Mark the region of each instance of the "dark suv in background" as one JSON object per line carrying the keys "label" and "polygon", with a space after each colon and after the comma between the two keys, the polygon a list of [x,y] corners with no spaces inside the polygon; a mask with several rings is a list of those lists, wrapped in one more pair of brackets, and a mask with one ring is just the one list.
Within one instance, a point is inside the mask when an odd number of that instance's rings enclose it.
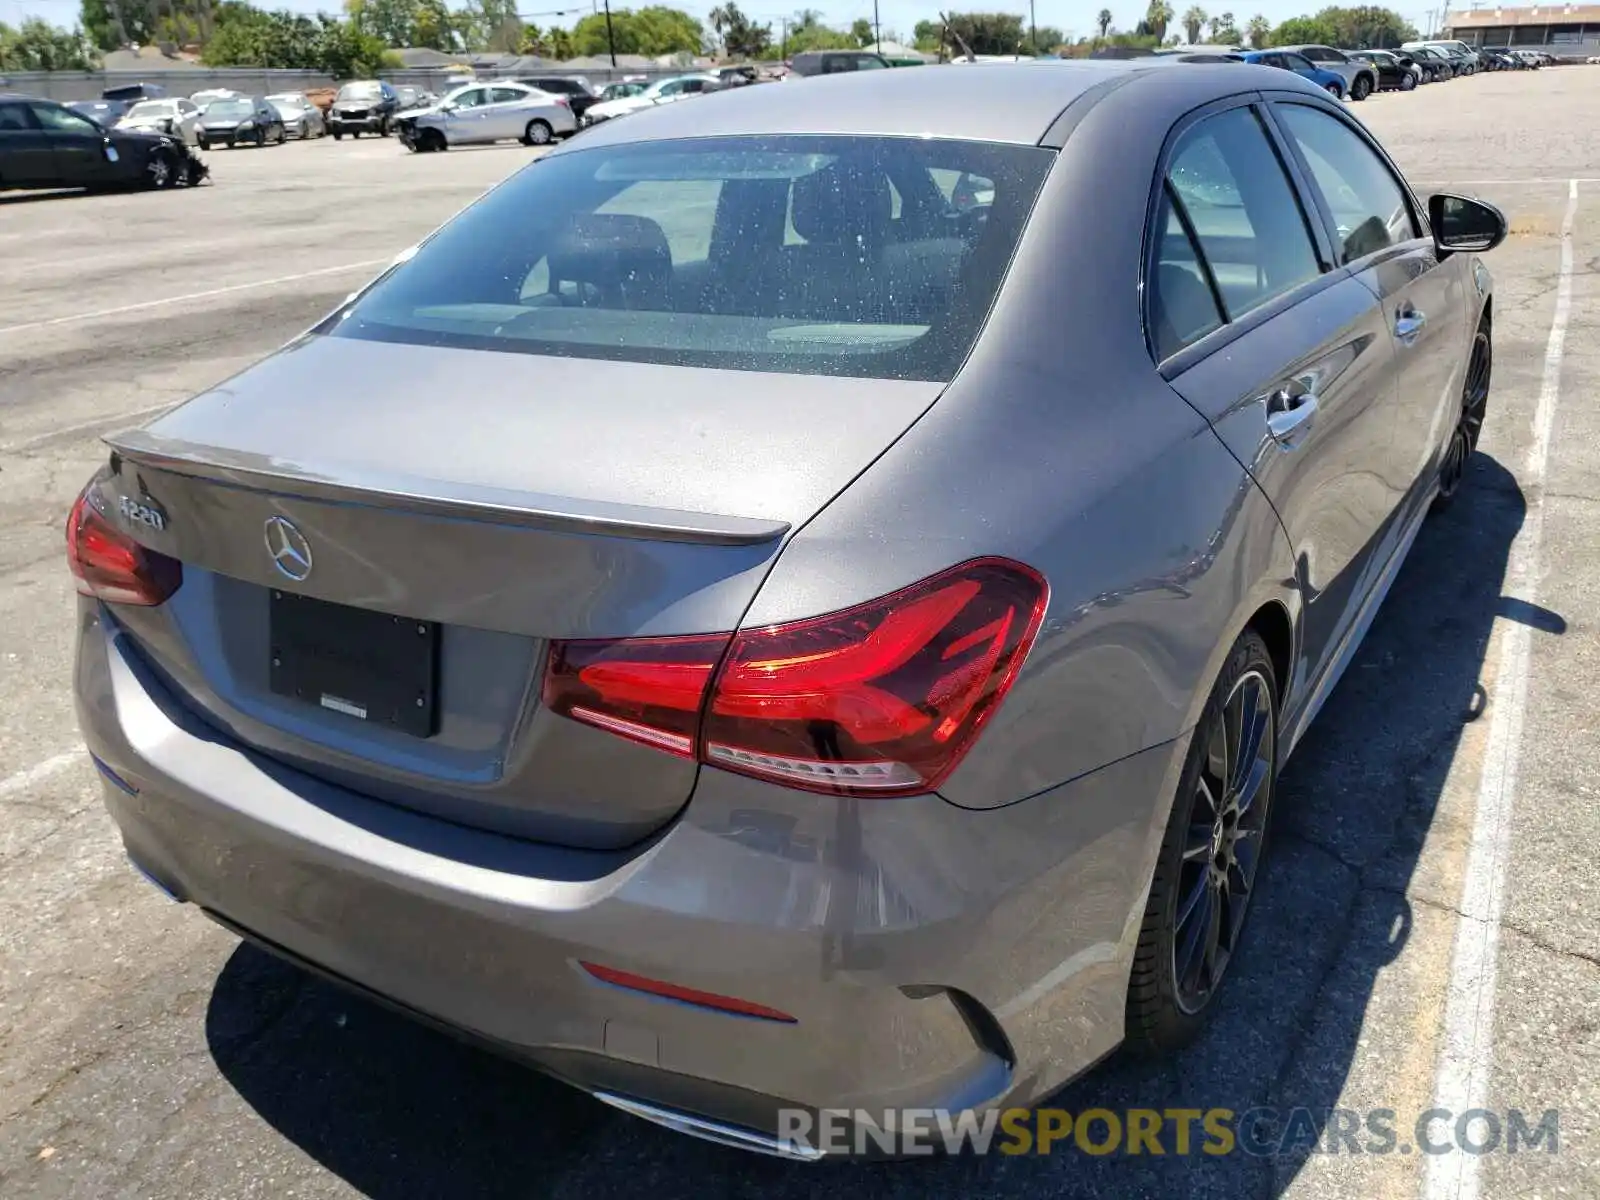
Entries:
{"label": "dark suv in background", "polygon": [[388,137],[393,118],[401,107],[398,92],[390,83],[377,80],[347,82],[341,86],[327,114],[326,122],[328,130],[337,141],[347,132],[356,138],[364,131]]}
{"label": "dark suv in background", "polygon": [[574,116],[581,119],[586,110],[600,99],[585,77],[535,75],[518,77],[514,81],[553,95],[565,97]]}

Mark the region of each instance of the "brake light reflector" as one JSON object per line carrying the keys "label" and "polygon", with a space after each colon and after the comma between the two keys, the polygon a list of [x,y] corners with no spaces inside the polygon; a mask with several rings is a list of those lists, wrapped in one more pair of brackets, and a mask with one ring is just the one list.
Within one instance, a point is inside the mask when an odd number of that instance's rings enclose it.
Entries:
{"label": "brake light reflector", "polygon": [[932,791],[958,764],[1013,682],[1043,621],[1049,590],[1037,571],[1008,559],[972,560],[888,596],[828,616],[723,635],[554,644],[545,683],[545,703],[558,712],[638,741],[742,773],[833,794],[890,795]]}
{"label": "brake light reflector", "polygon": [[581,960],[580,966],[593,977],[611,985],[726,1013],[786,1023],[797,1023],[797,1018],[782,1011],[752,1002],[673,984]]}
{"label": "brake light reflector", "polygon": [[92,485],[74,503],[66,529],[68,560],[78,592],[107,602],[154,607],[163,603],[179,588],[183,577],[179,561],[146,548],[115,527],[96,506]]}

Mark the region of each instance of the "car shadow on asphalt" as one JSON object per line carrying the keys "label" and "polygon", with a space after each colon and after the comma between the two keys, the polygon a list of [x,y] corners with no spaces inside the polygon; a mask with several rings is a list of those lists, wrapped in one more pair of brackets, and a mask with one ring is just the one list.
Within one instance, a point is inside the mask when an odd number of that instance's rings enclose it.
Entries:
{"label": "car shadow on asphalt", "polygon": [[221,1073],[266,1122],[350,1186],[379,1200],[421,1196],[751,1195],[795,1198],[835,1189],[871,1196],[1064,1195],[1239,1196],[1279,1195],[1325,1140],[1327,1115],[1338,1103],[1359,1043],[1384,1016],[1373,999],[1376,977],[1405,947],[1414,919],[1407,890],[1463,730],[1484,712],[1480,670],[1495,616],[1563,629],[1560,616],[1501,597],[1508,550],[1526,508],[1512,474],[1481,453],[1470,462],[1466,491],[1454,507],[1427,522],[1361,649],[1281,779],[1270,857],[1247,938],[1207,1035],[1162,1065],[1114,1058],[1049,1102],[1075,1113],[1094,1108],[1275,1110],[1279,1120],[1258,1123],[1257,1152],[1224,1155],[1178,1154],[1170,1139],[1161,1156],[1088,1155],[1063,1142],[1050,1156],[969,1156],[912,1162],[799,1166],[696,1142],[622,1115],[570,1088],[393,1014],[245,944],[235,952],[216,981],[207,1016],[208,1045]]}

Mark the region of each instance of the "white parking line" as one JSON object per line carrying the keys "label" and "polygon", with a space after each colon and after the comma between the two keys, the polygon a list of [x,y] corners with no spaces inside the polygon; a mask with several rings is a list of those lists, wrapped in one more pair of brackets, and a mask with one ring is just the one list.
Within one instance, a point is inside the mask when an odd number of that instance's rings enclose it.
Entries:
{"label": "white parking line", "polygon": [[[1501,629],[1500,653],[1476,815],[1462,892],[1435,1087],[1435,1105],[1458,1116],[1468,1110],[1485,1107],[1492,1060],[1497,961],[1529,671],[1531,629],[1526,623],[1508,622]],[[1578,203],[1578,179],[1572,179],[1563,220],[1555,310],[1546,349],[1541,386],[1533,421],[1533,440],[1519,481],[1528,504],[1523,523],[1509,551],[1504,593],[1532,604],[1537,589],[1544,510],[1542,489],[1559,395],[1561,366],[1571,303],[1573,264],[1573,232]],[[1479,1193],[1479,1156],[1457,1151],[1427,1159],[1421,1190],[1422,1200],[1475,1200]]]}
{"label": "white parking line", "polygon": [[37,447],[81,433],[104,431],[112,432],[119,423],[136,424],[145,419],[173,408],[179,401],[171,401],[160,405],[99,417],[94,419],[60,427],[17,442],[0,444],[0,453],[25,453]]}
{"label": "white parking line", "polygon": [[98,319],[168,305],[209,298],[230,293],[383,266],[390,262],[390,257],[351,263],[283,276],[115,307],[107,309],[75,314],[0,328],[0,336],[49,327]]}
{"label": "white parking line", "polygon": [[0,799],[25,791],[81,760],[84,751],[80,748],[58,754],[0,781]]}

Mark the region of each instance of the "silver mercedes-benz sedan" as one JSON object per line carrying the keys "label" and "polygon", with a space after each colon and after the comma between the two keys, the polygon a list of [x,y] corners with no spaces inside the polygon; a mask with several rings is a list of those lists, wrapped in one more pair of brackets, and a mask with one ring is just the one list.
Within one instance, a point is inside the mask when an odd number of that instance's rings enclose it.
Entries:
{"label": "silver mercedes-benz sedan", "polygon": [[1216,1003],[1258,882],[1278,772],[1347,664],[1428,512],[1459,494],[1488,400],[1493,310],[1483,252],[1505,236],[1499,212],[1460,196],[1417,197],[1365,128],[1315,86],[1272,68],[1137,61],[872,72],[714,96],[599,126],[493,189],[289,347],[138,431],[120,436],[71,514],[67,547],[80,592],[76,689],[80,720],[131,859],[164,890],[292,960],[514,1054],[613,1103],[700,1135],[775,1150],[780,1109],[987,1108],[1039,1099],[1122,1043],[1166,1052],[1194,1035]]}

